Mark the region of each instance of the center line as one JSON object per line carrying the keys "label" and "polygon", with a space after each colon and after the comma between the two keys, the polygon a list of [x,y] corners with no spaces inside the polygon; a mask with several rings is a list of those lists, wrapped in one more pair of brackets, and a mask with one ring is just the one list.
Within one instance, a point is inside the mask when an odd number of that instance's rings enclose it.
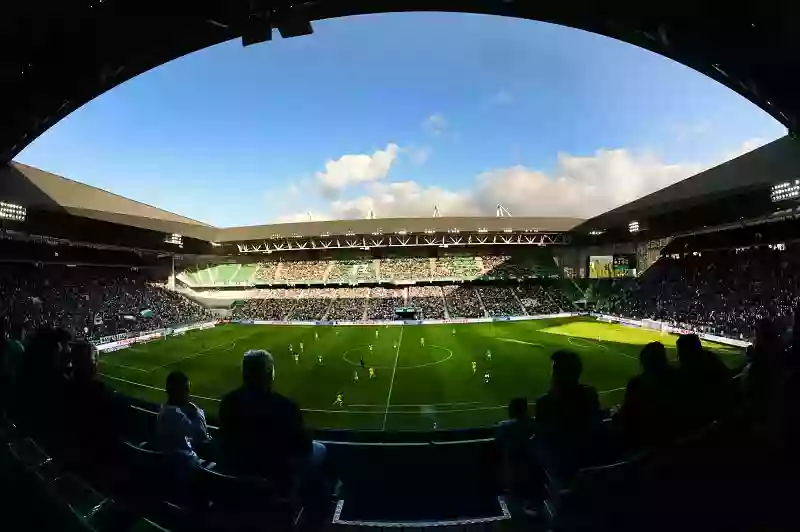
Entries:
{"label": "center line", "polygon": [[385,430],[386,423],[389,411],[391,398],[395,376],[397,368],[399,357],[399,351],[401,344],[404,327],[405,326],[401,325],[401,330],[398,342],[397,344],[396,355],[394,363],[393,371],[390,383],[390,387],[388,392],[386,408],[383,420],[382,429],[380,430]]}

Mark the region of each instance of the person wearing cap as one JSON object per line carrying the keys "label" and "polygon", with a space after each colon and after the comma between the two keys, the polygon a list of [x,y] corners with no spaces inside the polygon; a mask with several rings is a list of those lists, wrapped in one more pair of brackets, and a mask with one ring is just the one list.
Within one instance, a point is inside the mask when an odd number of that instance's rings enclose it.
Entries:
{"label": "person wearing cap", "polygon": [[224,468],[234,473],[262,476],[287,487],[291,486],[293,478],[321,466],[325,456],[325,446],[318,442],[313,442],[305,428],[300,410],[292,400],[274,391],[275,368],[273,356],[265,350],[249,350],[244,355],[242,366],[243,384],[223,397],[219,410],[219,436]]}

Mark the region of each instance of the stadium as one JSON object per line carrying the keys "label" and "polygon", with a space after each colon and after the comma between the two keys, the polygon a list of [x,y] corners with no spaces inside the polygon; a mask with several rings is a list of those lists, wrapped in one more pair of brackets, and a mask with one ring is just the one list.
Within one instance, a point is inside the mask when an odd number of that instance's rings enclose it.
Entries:
{"label": "stadium", "polygon": [[[676,47],[664,50],[612,17],[587,24],[562,13],[495,12],[558,22],[630,41],[679,60],[741,92],[788,126],[790,135],[593,218],[514,216],[503,204],[489,217],[445,217],[431,204],[429,217],[338,220],[220,228],[138,202],[10,159],[44,130],[90,98],[155,65],[235,36],[250,44],[268,39],[259,29],[263,23],[289,37],[310,34],[312,20],[347,14],[318,2],[269,11],[275,18],[250,17],[246,25],[210,24],[202,31],[186,26],[181,47],[165,35],[174,29],[161,20],[164,41],[113,74],[91,63],[72,74],[51,62],[32,79],[8,81],[19,94],[62,76],[64,101],[53,90],[19,108],[4,104],[9,120],[0,129],[0,283],[6,339],[25,348],[25,358],[13,372],[9,347],[4,348],[0,471],[7,472],[8,519],[39,530],[361,530],[381,528],[468,530],[581,530],[754,529],[787,524],[781,497],[766,493],[797,435],[791,412],[796,403],[793,332],[800,267],[796,254],[800,150],[794,137],[796,94],[765,75],[760,90],[730,80],[739,62],[731,55],[725,70]],[[245,352],[266,349],[272,390],[296,403],[309,439],[327,449],[323,496],[300,495],[257,472],[226,467],[224,451],[211,445],[197,449],[195,469],[177,474],[168,454],[156,446],[170,375],[179,372],[191,381],[191,402],[205,411],[212,443],[225,440],[224,399],[242,384]],[[597,392],[598,431],[589,433],[558,419],[570,460],[562,463],[537,443],[536,458],[512,459],[499,434],[517,397],[540,419],[537,398],[549,394],[560,354],[577,355],[580,381]],[[655,423],[625,407],[645,364],[643,346],[662,343],[670,366],[684,365],[688,338],[711,362],[697,363],[702,380],[671,386]],[[84,349],[98,355],[90,386],[78,389],[79,360],[57,357]],[[675,40],[689,46],[694,28],[678,27]],[[112,442],[98,436],[97,419],[115,435]],[[98,71],[108,75],[90,86],[82,76]],[[93,14],[98,27],[121,15]],[[34,354],[52,346],[56,354],[47,360]]]}

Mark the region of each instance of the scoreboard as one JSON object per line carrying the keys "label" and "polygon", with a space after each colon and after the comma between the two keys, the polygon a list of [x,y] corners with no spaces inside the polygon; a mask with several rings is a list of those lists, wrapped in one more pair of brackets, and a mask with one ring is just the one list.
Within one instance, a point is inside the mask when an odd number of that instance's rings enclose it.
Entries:
{"label": "scoreboard", "polygon": [[636,274],[637,267],[635,254],[621,254],[613,256],[613,273],[614,277],[628,277],[635,276]]}
{"label": "scoreboard", "polygon": [[590,278],[607,278],[630,277],[636,276],[637,269],[636,254],[614,254],[616,255],[596,256],[590,256],[587,269]]}

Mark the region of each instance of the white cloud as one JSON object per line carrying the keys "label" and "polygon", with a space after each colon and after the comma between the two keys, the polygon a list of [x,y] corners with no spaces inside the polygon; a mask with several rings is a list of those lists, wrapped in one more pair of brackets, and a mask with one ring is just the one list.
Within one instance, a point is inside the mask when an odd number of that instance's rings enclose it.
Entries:
{"label": "white cloud", "polygon": [[444,132],[448,125],[446,119],[440,114],[432,114],[425,119],[422,124],[423,130],[434,136],[440,136]]}
{"label": "white cloud", "polygon": [[315,179],[323,194],[330,199],[337,196],[341,190],[352,184],[378,181],[385,178],[398,155],[399,146],[390,142],[384,150],[376,150],[372,155],[362,154],[353,154],[343,155],[339,159],[326,161],[324,172],[315,173]]}
{"label": "white cloud", "polygon": [[491,106],[496,106],[505,105],[509,104],[513,102],[513,95],[505,89],[501,89],[487,100],[487,104]]}
{"label": "white cloud", "polygon": [[417,165],[421,165],[425,164],[430,157],[432,150],[428,147],[412,147],[404,150],[407,154],[409,158],[413,163]]}
{"label": "white cloud", "polygon": [[[726,159],[703,163],[668,164],[653,154],[636,154],[624,149],[598,150],[594,155],[580,157],[567,154],[559,154],[555,171],[547,173],[519,165],[483,171],[459,190],[424,185],[414,181],[369,183],[365,194],[352,199],[331,201],[314,219],[349,219],[366,217],[372,209],[378,217],[431,216],[435,204],[443,216],[493,215],[499,202],[517,216],[564,216],[591,217],[658,190],[695,174]],[[742,144],[738,149],[723,153],[725,157],[739,155],[762,144],[761,139],[751,139]],[[294,219],[309,219],[301,215]]]}

